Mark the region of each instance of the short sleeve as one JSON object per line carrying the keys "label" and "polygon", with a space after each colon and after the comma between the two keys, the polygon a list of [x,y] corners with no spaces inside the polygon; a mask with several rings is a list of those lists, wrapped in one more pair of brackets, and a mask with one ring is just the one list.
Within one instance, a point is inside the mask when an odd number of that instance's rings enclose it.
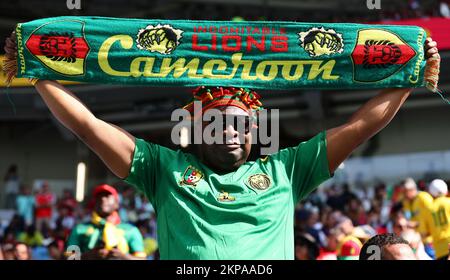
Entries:
{"label": "short sleeve", "polygon": [[135,140],[135,149],[129,174],[124,180],[126,182],[131,185],[132,185],[145,194],[148,198],[150,202],[154,202],[155,192],[155,174],[159,163],[158,160],[159,147],[157,144],[149,143],[141,139],[137,138]]}
{"label": "short sleeve", "polygon": [[300,143],[298,146],[281,150],[281,151],[275,154],[281,165],[285,170],[288,177],[292,185],[294,196],[297,202],[304,198],[315,189],[323,182],[331,177],[329,170],[327,155],[326,139],[326,135],[325,131],[320,133],[308,141]]}
{"label": "short sleeve", "polygon": [[144,242],[142,236],[137,227],[131,227],[127,234],[127,240],[130,251],[131,254],[136,255],[138,255],[135,253],[143,253],[145,252],[144,247]]}

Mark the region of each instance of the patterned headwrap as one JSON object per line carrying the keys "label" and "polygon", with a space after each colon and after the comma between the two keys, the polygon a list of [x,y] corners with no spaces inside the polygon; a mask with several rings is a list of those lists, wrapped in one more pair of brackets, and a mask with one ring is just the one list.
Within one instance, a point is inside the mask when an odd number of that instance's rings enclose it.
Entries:
{"label": "patterned headwrap", "polygon": [[257,112],[263,109],[262,104],[259,100],[260,96],[253,90],[243,88],[227,87],[210,87],[200,86],[193,90],[193,99],[185,106],[183,108],[189,111],[193,117],[194,113],[194,101],[202,101],[202,114],[209,109],[226,106],[234,106],[246,111],[251,115],[255,116]]}

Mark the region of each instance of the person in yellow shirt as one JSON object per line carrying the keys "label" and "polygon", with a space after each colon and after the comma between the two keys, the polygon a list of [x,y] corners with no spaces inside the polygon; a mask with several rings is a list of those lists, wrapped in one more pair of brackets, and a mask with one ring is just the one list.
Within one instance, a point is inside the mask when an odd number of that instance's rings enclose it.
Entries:
{"label": "person in yellow shirt", "polygon": [[431,207],[426,210],[426,227],[433,239],[433,246],[436,253],[436,258],[439,259],[446,260],[449,255],[450,231],[450,198],[446,196],[448,192],[448,186],[443,180],[437,179],[431,182],[429,186],[429,193],[433,196],[434,200]]}
{"label": "person in yellow shirt", "polygon": [[403,183],[403,194],[404,194],[402,203],[405,216],[409,221],[413,222],[416,227],[416,229],[421,235],[423,237],[422,240],[426,248],[427,254],[433,255],[431,248],[432,240],[431,236],[427,235],[427,230],[425,226],[425,217],[426,209],[430,208],[433,202],[432,196],[428,193],[423,191],[419,191],[415,182],[412,178],[407,178]]}

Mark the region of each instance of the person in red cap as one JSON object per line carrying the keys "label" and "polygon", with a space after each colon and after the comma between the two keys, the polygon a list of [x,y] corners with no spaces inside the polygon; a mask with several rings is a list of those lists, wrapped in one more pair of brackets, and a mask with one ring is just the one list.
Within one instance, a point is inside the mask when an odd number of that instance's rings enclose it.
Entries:
{"label": "person in red cap", "polygon": [[[177,151],[137,138],[120,128],[97,118],[74,94],[57,82],[35,79],[31,81],[54,116],[97,154],[114,174],[144,193],[155,208],[158,224],[158,242],[161,259],[294,259],[294,214],[295,204],[307,196],[324,181],[330,178],[340,164],[361,144],[376,134],[390,122],[411,93],[412,89],[397,88],[384,90],[365,104],[345,124],[319,133],[310,140],[254,161],[248,161],[252,140],[250,121],[261,107],[259,96],[252,90],[242,88],[233,81],[221,87],[200,87],[194,91],[194,98],[203,105],[201,113],[205,114],[212,108],[218,109],[225,119],[231,118],[232,122],[225,122],[214,134],[224,138],[223,143],[203,143],[192,153]],[[436,42],[427,37],[425,47],[428,69],[426,78],[431,75],[429,70],[439,58]],[[8,58],[13,59],[18,58],[14,35],[7,39],[5,50]],[[186,109],[195,113],[188,104]]]}
{"label": "person in red cap", "polygon": [[[93,197],[95,201],[91,221],[87,223],[79,224],[72,230],[67,243],[68,255],[71,255],[72,250],[81,252],[81,259],[109,259],[136,260],[145,258],[143,238],[137,227],[126,223],[121,223],[120,218],[117,212],[119,205],[119,197],[115,188],[109,185],[104,184],[96,187],[93,192]],[[79,250],[74,250],[74,246],[78,246]]]}

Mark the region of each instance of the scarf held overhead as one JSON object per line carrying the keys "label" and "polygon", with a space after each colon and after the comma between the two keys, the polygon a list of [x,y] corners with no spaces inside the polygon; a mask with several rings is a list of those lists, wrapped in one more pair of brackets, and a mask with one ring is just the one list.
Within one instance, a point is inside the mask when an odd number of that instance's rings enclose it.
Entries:
{"label": "scarf held overhead", "polygon": [[229,86],[274,89],[308,88],[323,89],[405,87],[419,87],[424,85],[424,46],[426,34],[422,28],[413,26],[397,26],[332,23],[251,22],[169,20],[157,20],[92,17],[70,17],[46,18],[18,24],[16,28],[16,39],[18,47],[17,61],[9,61],[8,71],[11,76],[57,80],[68,80],[84,82],[145,85],[156,86]]}

